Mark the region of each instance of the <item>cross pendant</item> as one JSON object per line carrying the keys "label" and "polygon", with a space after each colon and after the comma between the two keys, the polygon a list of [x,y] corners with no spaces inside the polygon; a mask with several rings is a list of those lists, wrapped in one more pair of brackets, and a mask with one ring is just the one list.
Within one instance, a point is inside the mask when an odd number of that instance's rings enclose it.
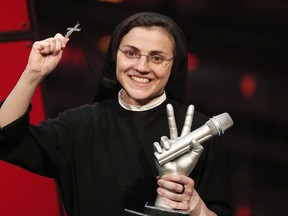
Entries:
{"label": "cross pendant", "polygon": [[67,39],[74,31],[78,31],[78,32],[82,29],[78,28],[80,26],[80,22],[78,21],[74,27],[69,27],[65,30],[69,30],[68,31],[65,36]]}

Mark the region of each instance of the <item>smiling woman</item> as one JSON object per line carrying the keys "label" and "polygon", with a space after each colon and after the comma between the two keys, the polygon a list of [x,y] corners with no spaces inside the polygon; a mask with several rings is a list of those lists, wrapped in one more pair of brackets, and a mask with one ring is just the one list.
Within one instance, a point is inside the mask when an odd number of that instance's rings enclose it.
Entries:
{"label": "smiling woman", "polygon": [[[2,104],[0,111],[0,151],[1,159],[20,166],[35,173],[56,179],[68,216],[84,216],[97,215],[101,216],[122,215],[125,208],[141,212],[146,202],[153,203],[159,207],[179,212],[186,212],[190,215],[233,215],[233,206],[230,191],[225,151],[221,142],[208,142],[178,157],[176,166],[173,161],[165,164],[176,172],[163,174],[163,169],[155,162],[153,144],[165,135],[170,134],[171,144],[178,136],[177,128],[183,125],[185,134],[203,125],[209,118],[194,110],[192,105],[183,104],[179,96],[184,96],[187,73],[187,50],[183,32],[173,20],[166,16],[155,13],[138,13],[122,21],[114,31],[107,52],[101,80],[101,87],[97,93],[102,95],[102,99],[90,104],[67,110],[56,117],[36,125],[29,124],[30,100],[40,82],[54,70],[60,60],[69,40],[59,33],[52,37],[34,43],[25,69],[13,90]],[[187,174],[179,171],[184,169],[182,161],[191,157],[199,159],[195,169]],[[195,165],[188,159],[188,170]],[[103,98],[104,93],[109,92],[109,98]],[[174,114],[179,120],[176,124]],[[198,144],[191,140],[194,146]]]}

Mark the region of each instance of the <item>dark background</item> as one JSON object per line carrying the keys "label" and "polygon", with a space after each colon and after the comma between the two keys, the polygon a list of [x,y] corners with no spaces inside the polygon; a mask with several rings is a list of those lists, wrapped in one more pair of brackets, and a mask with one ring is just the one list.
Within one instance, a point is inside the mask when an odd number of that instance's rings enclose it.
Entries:
{"label": "dark background", "polygon": [[238,0],[234,1],[222,0],[190,0],[132,0],[114,3],[86,0],[36,0],[35,5],[37,40],[52,36],[58,32],[65,34],[66,28],[74,26],[77,21],[81,22],[81,32],[72,34],[61,63],[54,73],[47,77],[42,86],[45,109],[47,117],[54,117],[59,111],[85,103],[93,103],[96,86],[97,76],[101,68],[105,48],[99,48],[99,43],[110,35],[117,24],[126,17],[136,12],[145,11],[151,11],[163,13],[174,19],[183,29],[186,36],[190,53],[189,64],[190,68],[187,95],[187,102],[194,104],[197,109],[210,116],[228,112],[234,120],[234,126],[224,135],[229,152],[234,196],[238,216],[246,216],[287,215],[286,207],[288,187],[287,133],[288,119],[287,112],[288,74],[287,76],[288,0]]}

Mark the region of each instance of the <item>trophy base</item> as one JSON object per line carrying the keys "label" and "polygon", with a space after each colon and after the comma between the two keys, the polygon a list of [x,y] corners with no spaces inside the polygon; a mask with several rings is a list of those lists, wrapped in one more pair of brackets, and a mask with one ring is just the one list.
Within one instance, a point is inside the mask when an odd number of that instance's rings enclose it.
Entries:
{"label": "trophy base", "polygon": [[143,216],[189,216],[190,214],[190,212],[186,211],[178,211],[161,207],[156,207],[148,203],[146,203],[144,208],[144,212],[139,212],[127,209],[124,209],[124,213],[123,216],[134,216],[138,215]]}

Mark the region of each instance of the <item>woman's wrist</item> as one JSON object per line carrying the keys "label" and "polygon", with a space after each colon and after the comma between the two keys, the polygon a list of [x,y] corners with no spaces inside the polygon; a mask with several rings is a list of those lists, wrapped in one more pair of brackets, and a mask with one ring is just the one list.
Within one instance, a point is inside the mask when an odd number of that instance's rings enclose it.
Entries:
{"label": "woman's wrist", "polygon": [[216,216],[216,214],[210,210],[208,208],[204,202],[201,198],[196,190],[194,189],[192,197],[190,203],[190,216]]}
{"label": "woman's wrist", "polygon": [[24,85],[37,87],[42,80],[44,79],[43,75],[39,72],[35,72],[26,68],[23,72],[19,81],[26,84],[24,84]]}

